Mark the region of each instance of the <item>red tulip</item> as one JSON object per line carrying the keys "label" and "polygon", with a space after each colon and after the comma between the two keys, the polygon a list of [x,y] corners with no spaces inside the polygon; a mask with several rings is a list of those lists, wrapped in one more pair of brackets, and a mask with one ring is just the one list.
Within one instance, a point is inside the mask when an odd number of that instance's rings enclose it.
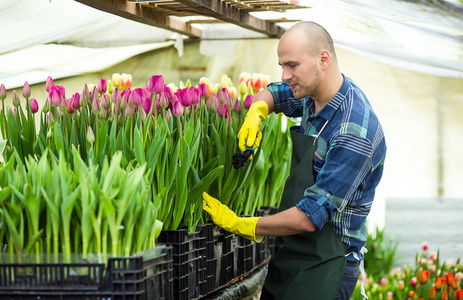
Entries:
{"label": "red tulip", "polygon": [[36,100],[37,99],[32,98],[30,99],[31,111],[32,113],[36,113],[38,110],[38,104]]}
{"label": "red tulip", "polygon": [[419,281],[421,284],[425,284],[429,279],[429,271],[427,270],[420,272],[418,276]]}
{"label": "red tulip", "polygon": [[153,93],[159,94],[159,93],[163,92],[164,88],[164,79],[162,75],[155,75],[153,76],[152,76],[148,83],[148,90]]}
{"label": "red tulip", "polygon": [[435,287],[431,287],[429,294],[429,300],[435,300],[436,296],[436,294]]}
{"label": "red tulip", "polygon": [[447,291],[444,291],[441,297],[441,300],[446,300],[447,298]]}
{"label": "red tulip", "polygon": [[461,289],[459,290],[457,290],[456,293],[456,300],[463,300],[463,290]]}
{"label": "red tulip", "polygon": [[28,99],[31,95],[31,92],[30,87],[27,81],[26,81],[23,87],[23,89],[22,93],[24,97],[24,98]]}
{"label": "red tulip", "polygon": [[437,278],[435,284],[435,286],[437,290],[441,290],[443,286],[446,281],[446,279],[444,278]]}

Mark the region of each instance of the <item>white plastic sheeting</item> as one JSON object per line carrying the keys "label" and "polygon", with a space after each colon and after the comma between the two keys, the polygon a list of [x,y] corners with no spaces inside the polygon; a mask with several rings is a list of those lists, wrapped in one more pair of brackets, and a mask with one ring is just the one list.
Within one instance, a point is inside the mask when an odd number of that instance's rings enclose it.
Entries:
{"label": "white plastic sheeting", "polygon": [[[48,75],[58,78],[97,71],[141,53],[175,43],[180,55],[182,54],[182,37],[172,32],[132,21],[97,10],[72,0],[5,0],[0,3],[0,81],[9,88],[20,87],[27,79],[30,83],[45,81]],[[445,77],[463,78],[463,5],[459,2],[440,1],[358,0],[303,0],[300,4],[311,8],[290,10],[284,13],[270,12],[251,13],[262,19],[281,18],[316,21],[322,25],[332,34],[337,46],[397,67]],[[262,34],[243,29],[231,24],[216,24],[197,25],[203,32],[204,43],[201,47],[201,52],[211,56],[224,56],[224,42],[215,39],[238,38],[263,38]],[[294,23],[279,23],[281,27],[288,28]],[[227,49],[234,48],[227,45]]]}

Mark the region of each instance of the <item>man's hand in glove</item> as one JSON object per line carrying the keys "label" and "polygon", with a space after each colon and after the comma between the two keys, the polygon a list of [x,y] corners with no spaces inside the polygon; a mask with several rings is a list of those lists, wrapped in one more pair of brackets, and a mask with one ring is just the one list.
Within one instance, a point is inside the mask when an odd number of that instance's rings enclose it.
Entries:
{"label": "man's hand in glove", "polygon": [[260,217],[239,217],[231,210],[225,205],[224,205],[218,200],[212,197],[205,192],[203,194],[203,208],[206,212],[210,214],[212,219],[215,224],[224,229],[228,231],[241,236],[247,239],[255,241],[259,243],[263,240],[263,236],[256,236],[255,231],[257,222]]}
{"label": "man's hand in glove", "polygon": [[[239,140],[239,148],[243,153],[247,147],[251,147],[254,149],[258,147],[262,138],[262,133],[260,130],[261,124],[267,117],[269,109],[268,104],[264,101],[255,101],[251,106],[247,114],[246,113],[245,119],[237,136]],[[251,155],[250,159],[253,157]]]}

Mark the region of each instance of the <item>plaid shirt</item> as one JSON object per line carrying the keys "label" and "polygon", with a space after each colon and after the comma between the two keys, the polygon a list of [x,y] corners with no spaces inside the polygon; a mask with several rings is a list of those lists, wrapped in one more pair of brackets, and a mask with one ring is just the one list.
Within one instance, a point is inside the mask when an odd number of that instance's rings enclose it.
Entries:
{"label": "plaid shirt", "polygon": [[[383,165],[386,153],[385,137],[379,121],[366,97],[359,87],[350,79],[343,75],[344,81],[342,87],[326,106],[314,114],[314,102],[309,96],[302,99],[295,99],[289,86],[285,83],[270,83],[267,88],[273,96],[275,113],[283,112],[288,117],[302,117],[300,132],[310,135],[317,134],[328,120],[318,139],[318,144],[313,160],[313,168],[315,184],[307,188],[300,201],[296,206],[305,213],[315,225],[320,230],[328,221],[346,247],[347,253],[356,252],[361,260],[360,250],[365,243],[367,238],[366,218],[370,211],[374,197],[375,189],[380,181],[383,171]],[[350,254],[348,260],[355,260]]]}

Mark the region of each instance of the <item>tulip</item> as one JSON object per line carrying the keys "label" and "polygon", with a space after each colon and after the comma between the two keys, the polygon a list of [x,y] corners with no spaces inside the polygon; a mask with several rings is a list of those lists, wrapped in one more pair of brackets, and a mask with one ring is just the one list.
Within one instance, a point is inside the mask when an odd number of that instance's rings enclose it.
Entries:
{"label": "tulip", "polygon": [[5,87],[4,84],[1,84],[0,89],[0,100],[3,101],[5,100],[7,96],[7,92]]}
{"label": "tulip", "polygon": [[247,94],[252,95],[254,95],[255,94],[252,86],[251,86],[249,83],[248,88]]}
{"label": "tulip", "polygon": [[404,281],[403,280],[399,280],[398,282],[398,286],[400,290],[403,290],[405,286]]}
{"label": "tulip", "polygon": [[13,107],[13,113],[15,118],[16,118],[17,112],[17,107]]}
{"label": "tulip", "polygon": [[236,87],[228,87],[227,89],[229,94],[232,99],[237,99],[237,95],[238,93]]}
{"label": "tulip", "polygon": [[224,73],[221,77],[220,84],[222,88],[228,87],[231,86],[231,82],[229,77],[225,74]]}
{"label": "tulip", "polygon": [[73,103],[73,99],[71,98],[67,99],[66,98],[67,110],[70,113],[68,114],[73,114],[74,112]]}
{"label": "tulip", "polygon": [[436,294],[435,287],[431,287],[429,294],[429,300],[435,300],[436,296]]}
{"label": "tulip", "polygon": [[178,88],[174,83],[170,83],[166,85],[166,86],[170,88],[173,93],[177,92]]}
{"label": "tulip", "polygon": [[200,95],[201,98],[206,98],[208,96],[208,92],[207,85],[204,83],[200,83],[199,85],[198,83],[198,88]]}
{"label": "tulip", "polygon": [[455,300],[463,300],[463,290],[461,289],[456,291],[456,296]]}
{"label": "tulip", "polygon": [[36,99],[32,98],[30,99],[31,111],[32,113],[36,113],[38,110],[38,101],[37,103]]}
{"label": "tulip", "polygon": [[424,252],[425,251],[428,250],[429,246],[429,243],[426,241],[425,240],[422,244],[422,248]]}
{"label": "tulip", "polygon": [[111,80],[113,84],[116,88],[120,86],[121,82],[121,75],[118,73],[114,73],[113,75],[112,73],[112,78]]}
{"label": "tulip", "polygon": [[206,102],[206,106],[209,110],[214,111],[218,111],[218,109],[219,105],[218,100],[215,94],[213,92],[209,97],[207,101]]}
{"label": "tulip", "polygon": [[168,109],[168,110],[165,117],[166,121],[169,121],[172,117],[172,113],[171,109]]}
{"label": "tulip", "polygon": [[144,103],[143,101],[142,107],[145,113],[148,114],[150,113],[152,102],[151,98],[145,98]]}
{"label": "tulip", "polygon": [[261,79],[261,86],[262,88],[266,88],[270,80],[270,77],[267,75],[263,75]]}
{"label": "tulip", "polygon": [[48,98],[47,98],[43,107],[42,110],[43,113],[46,113],[50,111],[50,103]]}
{"label": "tulip", "polygon": [[92,97],[92,112],[97,115],[100,110],[98,97]]}
{"label": "tulip", "polygon": [[245,99],[244,106],[245,109],[248,110],[249,110],[249,109],[252,104],[254,96],[252,95],[247,95]]}
{"label": "tulip", "polygon": [[386,300],[392,300],[393,299],[393,295],[392,291],[388,291],[386,295]]}
{"label": "tulip", "polygon": [[380,281],[380,285],[383,287],[386,287],[387,283],[387,280],[384,278],[383,277]]}
{"label": "tulip", "polygon": [[74,93],[72,96],[72,108],[76,110],[80,109],[80,94],[78,93]]}
{"label": "tulip", "polygon": [[144,89],[138,88],[137,88],[132,91],[128,100],[129,105],[133,106],[137,106],[142,104],[144,99]]}
{"label": "tulip", "polygon": [[241,95],[242,95],[246,94],[247,90],[247,87],[246,82],[242,81],[239,86],[239,90],[238,90]]}
{"label": "tulip", "polygon": [[65,99],[65,89],[63,86],[52,85],[49,89],[49,97],[51,106],[56,107],[57,107],[61,106],[61,102]]}
{"label": "tulip", "polygon": [[46,81],[46,91],[49,92],[50,92],[50,88],[53,84],[54,86],[54,83],[51,77],[49,75]]}
{"label": "tulip", "polygon": [[261,76],[261,74],[257,74],[253,73],[251,77],[251,85],[254,90],[255,91],[261,90],[260,89],[262,85]]}
{"label": "tulip", "polygon": [[244,82],[246,86],[248,84],[251,78],[251,74],[247,72],[243,72],[239,75],[238,79],[238,83],[240,84]]}
{"label": "tulip", "polygon": [[162,108],[167,108],[168,106],[169,101],[168,103],[168,101],[165,93],[162,93],[158,101],[159,101],[159,103]]}
{"label": "tulip", "polygon": [[444,291],[441,297],[441,300],[443,300],[447,299],[447,291]]}
{"label": "tulip", "polygon": [[441,290],[443,286],[446,281],[446,279],[444,278],[437,278],[435,283],[435,287],[437,290]]}
{"label": "tulip", "polygon": [[114,86],[111,80],[108,80],[107,83],[107,92],[112,93],[114,90]]}
{"label": "tulip", "polygon": [[419,282],[422,284],[425,284],[429,279],[429,271],[427,270],[420,272],[418,275]]}
{"label": "tulip", "polygon": [[115,88],[114,89],[112,93],[112,99],[113,103],[118,104],[122,103],[121,102],[121,94],[118,88],[117,87]]}
{"label": "tulip", "polygon": [[192,96],[191,91],[187,88],[183,89],[181,89],[177,91],[177,95],[185,107],[190,106],[192,103]]}
{"label": "tulip", "polygon": [[106,93],[107,89],[107,83],[105,79],[101,78],[100,78],[97,84],[97,89],[99,94],[101,94]]}
{"label": "tulip", "polygon": [[132,85],[132,76],[130,74],[126,74],[124,72],[121,76],[121,81],[120,85],[121,89],[126,89],[131,87]]}
{"label": "tulip", "polygon": [[409,291],[408,295],[409,299],[414,299],[418,298],[416,296],[416,294],[414,290],[410,290],[412,291]]}
{"label": "tulip", "polygon": [[193,87],[190,87],[189,90],[190,94],[192,98],[192,103],[196,103],[195,104],[200,102],[201,96],[200,97],[200,92],[197,88]]}
{"label": "tulip", "polygon": [[109,97],[107,93],[104,93],[101,98],[100,101],[100,105],[103,109],[107,110],[110,106],[110,102]]}
{"label": "tulip", "polygon": [[162,75],[155,75],[151,77],[148,83],[148,90],[152,93],[158,94],[162,92],[164,89],[164,79]]}
{"label": "tulip", "polygon": [[90,98],[89,88],[87,84],[85,83],[80,102],[80,104],[83,108],[84,107],[86,106]]}
{"label": "tulip", "polygon": [[[63,99],[63,101],[61,101],[60,108],[61,111],[64,112],[68,110],[68,104],[69,106],[67,99]],[[72,103],[71,104],[72,106]]]}
{"label": "tulip", "polygon": [[213,93],[215,93],[217,95],[221,88],[220,83],[219,85],[218,83],[214,85],[213,88]]}
{"label": "tulip", "polygon": [[235,113],[238,113],[236,114],[241,115],[243,111],[243,107],[242,103],[240,99],[236,99],[233,109]]}
{"label": "tulip", "polygon": [[224,105],[219,105],[218,110],[219,117],[224,118],[228,118],[230,114],[230,113],[226,106]]}
{"label": "tulip", "polygon": [[178,117],[182,115],[184,111],[183,105],[182,105],[180,101],[174,101],[173,106],[173,114]]}
{"label": "tulip", "polygon": [[452,289],[456,290],[460,289],[460,288],[457,278],[456,278],[452,276],[450,279],[450,285],[452,288]]}
{"label": "tulip", "polygon": [[130,105],[127,105],[124,112],[126,114],[124,115],[128,117],[132,116],[134,111]]}
{"label": "tulip", "polygon": [[23,92],[22,90],[23,97],[27,99],[31,96],[31,92],[30,87],[27,81],[26,81],[23,87]]}
{"label": "tulip", "polygon": [[433,262],[436,262],[437,258],[437,254],[433,252],[433,253],[430,254],[429,257]]}
{"label": "tulip", "polygon": [[163,94],[165,95],[167,102],[172,101],[173,97],[174,99],[174,94],[172,90],[169,86],[164,86]]}
{"label": "tulip", "polygon": [[20,105],[20,100],[18,95],[17,94],[16,90],[13,90],[13,98],[12,102],[15,107],[21,106]]}
{"label": "tulip", "polygon": [[219,103],[222,104],[222,105],[227,103],[228,102],[228,98],[230,97],[226,88],[222,88],[218,93],[217,95]]}
{"label": "tulip", "polygon": [[411,286],[414,287],[415,287],[417,282],[417,278],[416,277],[412,277],[411,280]]}
{"label": "tulip", "polygon": [[87,141],[91,143],[92,145],[95,140],[95,136],[93,131],[91,127],[92,126],[88,126],[87,133]]}

